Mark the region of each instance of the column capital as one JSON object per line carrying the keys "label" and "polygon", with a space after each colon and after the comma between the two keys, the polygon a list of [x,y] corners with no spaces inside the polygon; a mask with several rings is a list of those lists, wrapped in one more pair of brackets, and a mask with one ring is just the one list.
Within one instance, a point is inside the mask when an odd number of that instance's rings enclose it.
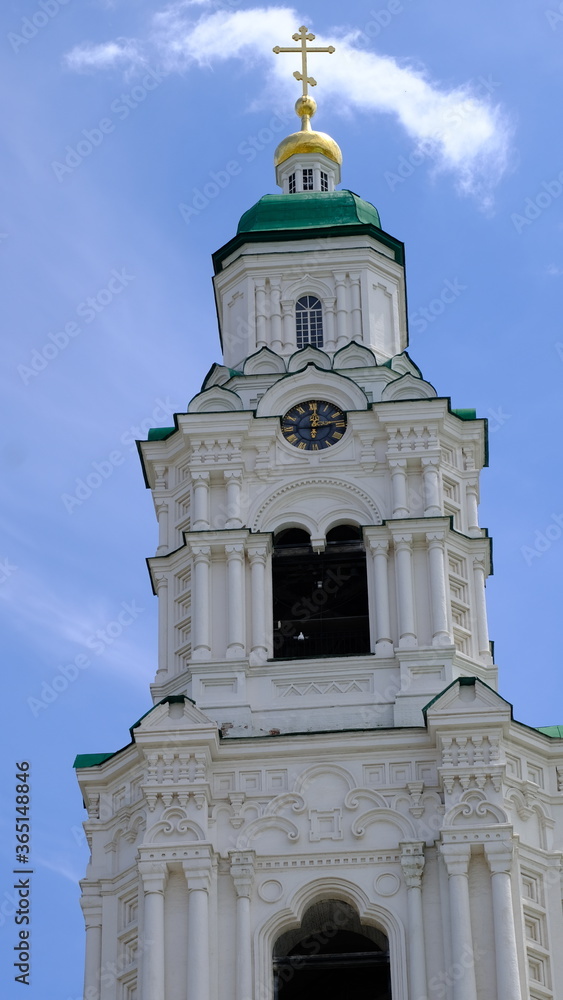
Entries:
{"label": "column capital", "polygon": [[389,459],[388,462],[389,467],[392,471],[394,470],[401,471],[405,471],[407,466],[407,459]]}
{"label": "column capital", "polygon": [[223,474],[226,481],[242,481],[242,470],[238,469],[227,469],[229,470],[224,470]]}
{"label": "column capital", "polygon": [[225,545],[225,551],[227,554],[227,556],[238,558],[242,558],[244,554],[244,545],[241,543],[233,543]]}
{"label": "column capital", "polygon": [[254,880],[255,851],[249,851],[239,852],[230,850],[229,854],[231,867],[231,873],[238,897],[245,897],[250,898],[252,888]]}
{"label": "column capital", "polygon": [[141,876],[143,887],[145,893],[154,893],[163,894],[168,876],[168,870],[166,862],[144,861],[139,861],[138,866],[139,872]]}
{"label": "column capital", "polygon": [[256,544],[249,544],[247,548],[248,557],[251,565],[261,562],[265,565],[267,560],[269,548],[267,542]]}
{"label": "column capital", "polygon": [[210,887],[212,870],[213,866],[211,854],[211,847],[208,845],[201,845],[200,847],[192,848],[188,853],[188,857],[182,860],[182,864],[189,891],[196,890],[203,890],[208,892]]}
{"label": "column capital", "polygon": [[192,481],[195,483],[200,483],[207,484],[209,481],[210,475],[208,471],[199,470],[197,471],[192,471],[191,474]]}
{"label": "column capital", "polygon": [[373,554],[378,554],[387,555],[389,548],[389,540],[386,538],[374,538],[367,535],[366,540],[370,549]]}
{"label": "column capital", "polygon": [[437,472],[440,464],[440,457],[435,455],[433,456],[421,456],[421,464],[423,468],[434,468]]}
{"label": "column capital", "polygon": [[211,553],[211,547],[208,545],[196,543],[190,543],[191,552],[194,557],[196,561],[208,561],[210,557]]}
{"label": "column capital", "polygon": [[421,888],[422,882],[422,877],[425,864],[424,849],[424,842],[403,842],[399,845],[402,850],[400,861],[407,888]]}
{"label": "column capital", "polygon": [[400,548],[406,549],[410,549],[413,539],[412,533],[402,533],[393,535],[393,540],[396,551]]}
{"label": "column capital", "polygon": [[510,875],[512,870],[513,858],[514,851],[512,842],[507,840],[498,842],[488,842],[484,844],[485,855],[492,875],[503,873]]}
{"label": "column capital", "polygon": [[83,894],[80,899],[80,905],[83,913],[86,929],[87,930],[93,927],[102,927],[102,897],[93,886],[91,891],[83,890]]}
{"label": "column capital", "polygon": [[459,875],[467,876],[468,872],[471,853],[471,849],[469,844],[448,843],[439,845],[441,853],[446,865],[448,876]]}
{"label": "column capital", "polygon": [[443,547],[444,542],[446,534],[444,530],[434,530],[426,533],[426,540],[429,546]]}
{"label": "column capital", "polygon": [[473,566],[474,570],[482,571],[484,574],[486,571],[486,561],[484,555],[477,555],[473,557]]}

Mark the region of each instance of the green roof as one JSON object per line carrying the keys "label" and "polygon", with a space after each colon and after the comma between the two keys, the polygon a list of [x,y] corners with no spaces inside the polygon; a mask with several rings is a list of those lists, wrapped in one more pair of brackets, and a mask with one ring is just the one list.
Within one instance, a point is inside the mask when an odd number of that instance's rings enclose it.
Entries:
{"label": "green roof", "polygon": [[328,192],[305,192],[288,195],[281,194],[265,195],[241,217],[236,234],[252,232],[342,226],[346,225],[369,224],[381,229],[379,213],[375,207],[349,190]]}
{"label": "green roof", "polygon": [[85,768],[97,765],[114,756],[115,751],[110,753],[84,754],[77,755],[74,761],[73,768]]}
{"label": "green roof", "polygon": [[542,727],[537,727],[538,731],[550,737],[555,738],[563,738],[563,726],[556,725],[552,726]]}
{"label": "green roof", "polygon": [[476,420],[476,409],[466,409],[452,409],[452,413],[462,420]]}
{"label": "green roof", "polygon": [[148,441],[162,440],[168,438],[172,434],[173,434],[176,428],[174,427],[160,427],[158,428],[153,428],[149,429],[148,434]]}

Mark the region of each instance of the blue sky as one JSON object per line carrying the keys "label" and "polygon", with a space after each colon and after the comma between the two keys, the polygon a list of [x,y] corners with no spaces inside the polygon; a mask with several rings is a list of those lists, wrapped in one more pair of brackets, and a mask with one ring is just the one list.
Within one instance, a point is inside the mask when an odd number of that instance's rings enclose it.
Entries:
{"label": "blue sky", "polygon": [[[278,140],[297,126],[292,57],[272,55],[303,22],[338,50],[311,62],[319,110],[314,124],[334,136],[344,152],[343,184],[378,206],[384,229],[406,243],[412,357],[440,394],[490,420],[490,467],[482,476],[481,521],[493,535],[495,574],[486,588],[502,694],[515,705],[515,717],[531,725],[563,723],[560,673],[563,506],[561,455],[563,224],[562,71],[563,7],[558,0],[532,0],[517,10],[506,0],[459,5],[440,0],[332,3],[313,0],[305,7],[256,7],[243,1],[160,4],[153,0],[5,0],[0,17],[4,98],[0,240],[5,328],[2,373],[0,605],[5,683],[0,823],[0,980],[5,998],[21,995],[12,978],[13,764],[22,757],[32,762],[34,838],[34,976],[27,997],[73,1000],[81,995],[83,932],[77,885],[88,859],[81,832],[82,804],[71,767],[75,752],[111,751],[128,742],[128,728],[149,706],[148,685],[155,672],[156,610],[144,561],[156,548],[156,522],[133,442],[186,407],[213,361],[220,360],[209,256],[234,234],[239,216],[263,194],[276,191],[272,158]],[[443,310],[440,296],[449,281],[459,292]]]}

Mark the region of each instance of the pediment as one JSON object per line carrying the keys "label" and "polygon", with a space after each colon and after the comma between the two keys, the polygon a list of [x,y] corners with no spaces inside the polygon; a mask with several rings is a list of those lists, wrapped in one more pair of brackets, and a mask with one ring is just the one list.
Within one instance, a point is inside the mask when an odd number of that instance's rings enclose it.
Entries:
{"label": "pediment", "polygon": [[372,367],[377,365],[376,357],[370,349],[361,344],[356,341],[353,341],[335,353],[333,361],[333,365],[334,369],[342,369],[355,368]]}
{"label": "pediment", "polygon": [[498,722],[511,721],[512,706],[495,691],[476,677],[463,677],[457,679],[423,709],[429,727],[441,727],[450,723],[455,724],[486,722]]}
{"label": "pediment", "polygon": [[178,698],[164,700],[147,713],[133,730],[137,738],[141,735],[147,733],[178,731],[183,730],[204,729],[209,730],[210,726],[217,731],[217,724],[202,712],[187,696],[183,701]]}
{"label": "pediment", "polygon": [[244,363],[243,370],[244,375],[268,374],[285,373],[286,369],[284,360],[267,347],[263,347],[257,352],[246,359]]}
{"label": "pediment", "polygon": [[290,357],[288,364],[288,372],[296,372],[304,368],[309,364],[313,364],[320,368],[330,370],[332,366],[330,358],[326,353],[315,347],[311,346],[306,346],[298,351]]}
{"label": "pediment", "polygon": [[231,390],[225,389],[218,385],[211,387],[193,397],[188,406],[188,413],[218,412],[239,411],[243,409],[243,403],[239,396]]}
{"label": "pediment", "polygon": [[327,399],[345,411],[368,409],[368,400],[364,391],[351,378],[318,367],[310,362],[305,369],[277,381],[264,395],[259,402],[256,412],[257,417],[280,416],[293,406],[306,399]]}
{"label": "pediment", "polygon": [[418,366],[411,359],[407,351],[405,351],[400,354],[395,356],[391,360],[391,370],[401,375],[409,373],[418,378],[422,378],[422,373]]}
{"label": "pediment", "polygon": [[232,377],[231,370],[226,366],[214,363],[204,379],[202,386],[202,391],[203,391],[217,385],[223,385]]}
{"label": "pediment", "polygon": [[408,372],[387,385],[383,391],[381,401],[402,400],[411,400],[425,398],[432,398],[437,396],[436,391],[432,385],[419,377],[415,377],[409,372]]}

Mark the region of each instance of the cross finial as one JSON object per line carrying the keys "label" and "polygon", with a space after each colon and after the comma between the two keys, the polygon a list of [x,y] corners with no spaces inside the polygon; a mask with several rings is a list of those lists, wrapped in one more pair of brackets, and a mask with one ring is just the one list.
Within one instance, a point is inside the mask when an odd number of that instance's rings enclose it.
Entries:
{"label": "cross finial", "polygon": [[295,41],[301,44],[297,47],[283,47],[277,46],[273,48],[273,52],[277,54],[282,53],[301,53],[302,59],[302,72],[296,71],[293,74],[296,79],[302,81],[302,95],[305,99],[308,95],[308,86],[316,86],[317,81],[314,78],[307,75],[307,55],[312,52],[320,52],[332,54],[335,50],[334,46],[322,47],[307,47],[307,42],[313,41],[316,36],[308,30],[305,26],[301,26],[298,32],[292,36]]}

